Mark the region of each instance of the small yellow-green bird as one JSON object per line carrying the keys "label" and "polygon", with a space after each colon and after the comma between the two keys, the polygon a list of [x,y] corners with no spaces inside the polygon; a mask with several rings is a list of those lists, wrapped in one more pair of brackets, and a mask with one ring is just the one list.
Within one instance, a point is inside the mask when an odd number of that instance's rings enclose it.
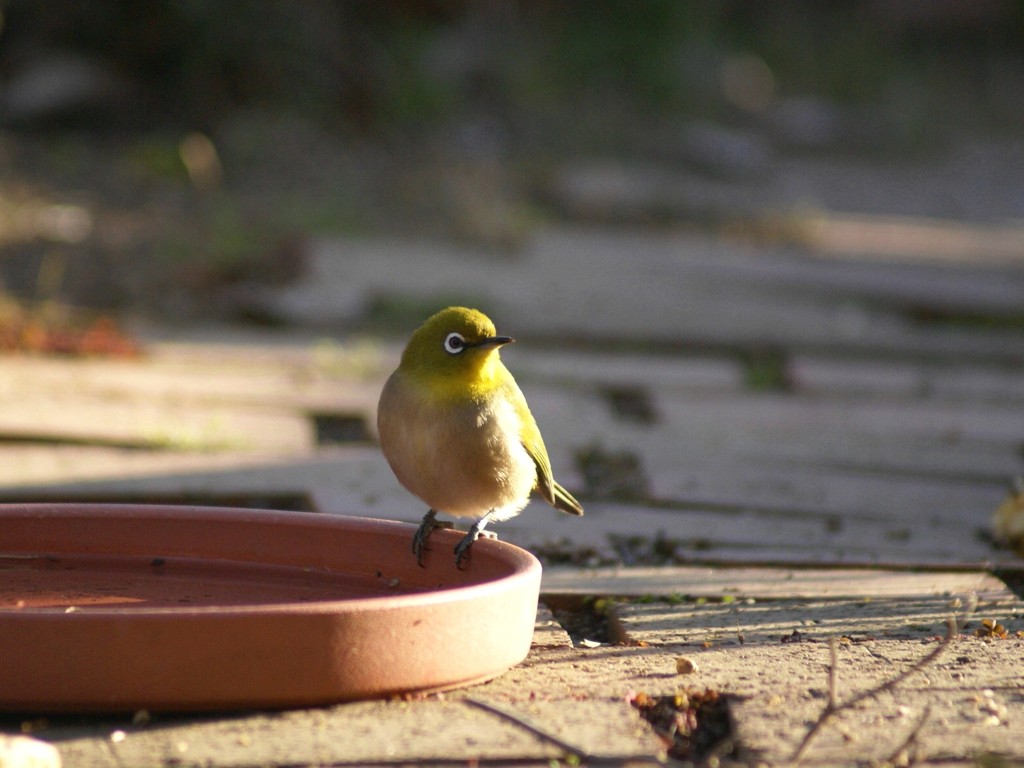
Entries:
{"label": "small yellow-green bird", "polygon": [[380,397],[377,420],[381,449],[400,483],[430,507],[413,538],[412,550],[420,564],[429,536],[436,527],[448,527],[436,520],[437,512],[477,519],[455,549],[456,566],[461,567],[472,545],[489,522],[507,520],[522,511],[534,489],[554,508],[573,515],[583,515],[582,505],[553,478],[549,459],[540,431],[513,376],[500,360],[499,349],[514,339],[496,334],[494,323],[478,310],[452,306],[433,315],[414,332],[402,355],[400,365],[387,380]]}

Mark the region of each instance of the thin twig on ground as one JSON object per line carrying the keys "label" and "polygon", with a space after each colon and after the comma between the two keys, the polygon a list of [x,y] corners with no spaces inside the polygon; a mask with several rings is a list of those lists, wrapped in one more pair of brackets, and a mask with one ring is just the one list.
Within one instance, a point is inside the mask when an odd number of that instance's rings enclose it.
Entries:
{"label": "thin twig on ground", "polygon": [[[883,764],[912,764],[918,761],[917,748],[917,739],[923,727],[930,716],[931,712],[930,705],[925,707],[920,717],[903,741],[883,760]],[[913,746],[914,754],[912,758],[908,750]],[[906,761],[901,761],[901,756],[906,752]]]}
{"label": "thin twig on ground", "polygon": [[550,743],[588,765],[620,765],[624,763],[662,765],[663,761],[659,755],[643,754],[619,755],[599,755],[591,753],[561,738],[522,715],[507,708],[493,703],[470,697],[461,700],[468,704],[501,717],[519,726],[545,741]]}
{"label": "thin twig on ground", "polygon": [[[802,760],[812,740],[821,730],[830,718],[841,711],[850,709],[866,699],[873,698],[891,690],[938,659],[959,635],[959,631],[965,624],[977,605],[977,598],[973,597],[961,617],[949,616],[946,635],[935,648],[907,669],[893,677],[871,688],[858,693],[842,703],[838,703],[838,654],[835,639],[830,644],[829,691],[828,702],[822,712],[805,734],[792,758],[795,763]],[[924,719],[911,735],[915,739]]]}
{"label": "thin twig on ground", "polygon": [[834,636],[830,638],[829,646],[830,656],[828,698],[828,708],[833,710],[838,709],[839,705],[838,698],[838,642]]}

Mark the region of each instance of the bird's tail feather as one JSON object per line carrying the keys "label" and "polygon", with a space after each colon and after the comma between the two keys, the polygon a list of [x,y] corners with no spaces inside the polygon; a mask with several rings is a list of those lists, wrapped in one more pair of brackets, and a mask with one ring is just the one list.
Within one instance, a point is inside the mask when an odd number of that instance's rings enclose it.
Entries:
{"label": "bird's tail feather", "polygon": [[553,482],[554,499],[553,506],[557,509],[568,514],[582,516],[584,512],[582,505],[563,487],[558,482]]}

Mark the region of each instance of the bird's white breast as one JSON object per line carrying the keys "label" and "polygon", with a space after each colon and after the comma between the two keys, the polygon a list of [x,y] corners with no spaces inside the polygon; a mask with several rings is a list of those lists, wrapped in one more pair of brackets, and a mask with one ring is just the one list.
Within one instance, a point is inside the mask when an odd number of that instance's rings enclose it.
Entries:
{"label": "bird's white breast", "polygon": [[393,376],[385,387],[378,416],[378,425],[382,449],[399,481],[411,492],[437,511],[456,516],[477,517],[495,509],[492,519],[501,520],[514,516],[525,506],[536,481],[536,466],[520,441],[520,419],[511,403],[499,397],[483,403],[452,404],[422,396],[400,376]]}

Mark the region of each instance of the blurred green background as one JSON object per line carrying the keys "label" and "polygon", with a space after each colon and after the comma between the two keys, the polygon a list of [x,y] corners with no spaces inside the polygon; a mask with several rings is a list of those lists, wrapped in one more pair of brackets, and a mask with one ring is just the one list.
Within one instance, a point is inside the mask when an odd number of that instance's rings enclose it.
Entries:
{"label": "blurred green background", "polygon": [[[113,312],[140,311],[163,317],[247,314],[222,300],[226,287],[283,284],[302,271],[307,238],[340,233],[388,233],[465,241],[506,258],[543,222],[589,215],[552,193],[552,180],[565,165],[595,157],[685,171],[715,179],[756,179],[779,154],[868,156],[875,162],[926,162],[967,134],[1015,138],[1024,126],[1024,3],[1019,0],[853,0],[849,2],[708,0],[478,2],[437,0],[378,2],[195,0],[7,0],[0,4],[0,273],[7,302],[55,302]],[[643,223],[654,226],[718,226],[700,209],[688,213],[651,211]]]}
{"label": "blurred green background", "polygon": [[[1003,104],[1000,78],[1011,79],[1024,49],[1024,4],[1018,1],[866,0],[816,3],[812,0],[728,1],[482,2],[433,0],[377,2],[330,2],[158,0],[97,0],[93,2],[6,0],[0,64],[8,88],[49,67],[53,90],[65,89],[63,104],[40,88],[33,105],[25,97],[9,121],[65,126],[91,110],[94,124],[131,129],[170,127],[214,129],[240,108],[260,108],[300,115],[332,129],[363,134],[435,126],[475,112],[487,113],[521,138],[532,123],[564,120],[580,109],[597,109],[620,127],[628,115],[706,114],[725,118],[733,107],[766,107],[771,99],[813,95],[845,102],[873,103],[903,112],[955,107],[959,98],[985,110],[951,109],[948,119],[1021,119],[1021,104]],[[759,101],[736,98],[743,83],[729,85],[722,67],[730,57],[748,57],[748,76],[774,91]],[[57,63],[78,71],[78,81],[56,78]],[[79,103],[70,98],[77,84]]]}

